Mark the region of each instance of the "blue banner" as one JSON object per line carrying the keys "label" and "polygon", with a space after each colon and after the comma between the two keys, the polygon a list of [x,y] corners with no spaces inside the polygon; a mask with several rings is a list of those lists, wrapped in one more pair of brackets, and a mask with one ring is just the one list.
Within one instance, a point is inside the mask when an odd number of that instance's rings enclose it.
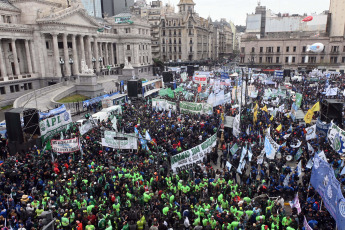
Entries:
{"label": "blue banner", "polygon": [[327,134],[330,127],[330,124],[324,124],[319,118],[316,123],[316,132],[317,134],[322,136],[323,137],[327,137]]}
{"label": "blue banner", "polygon": [[40,119],[45,119],[51,116],[59,115],[60,114],[66,111],[66,108],[64,104],[63,105],[57,108],[50,110],[48,111],[50,112],[44,113],[46,112],[41,112],[39,113]]}
{"label": "blue banner", "polygon": [[224,72],[221,73],[221,78],[224,79],[229,79],[229,74]]}
{"label": "blue banner", "polygon": [[340,182],[336,179],[333,168],[328,163],[324,161],[316,154],[315,154],[311,177],[311,184],[323,199],[323,203],[329,212],[337,222],[338,229],[345,229],[345,200],[343,196],[341,191]]}

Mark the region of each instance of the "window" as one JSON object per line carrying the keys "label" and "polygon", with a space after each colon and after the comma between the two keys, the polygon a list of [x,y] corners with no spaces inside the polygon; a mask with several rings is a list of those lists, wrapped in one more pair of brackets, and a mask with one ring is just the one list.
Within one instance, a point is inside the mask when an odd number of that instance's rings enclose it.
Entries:
{"label": "window", "polygon": [[260,47],[260,53],[264,52],[263,51],[263,47]]}
{"label": "window", "polygon": [[11,43],[8,43],[9,47],[9,51],[12,52],[12,47]]}
{"label": "window", "polygon": [[293,52],[296,52],[297,48],[296,46],[293,46]]}
{"label": "window", "polygon": [[19,85],[15,85],[15,91],[18,92],[20,91],[20,89]]}
{"label": "window", "polygon": [[141,63],[141,56],[139,56],[139,63]]}
{"label": "window", "polygon": [[306,46],[303,46],[302,48],[302,52],[306,52]]}
{"label": "window", "polygon": [[0,87],[0,93],[1,95],[6,94],[5,87]]}
{"label": "window", "polygon": [[131,56],[127,57],[128,62],[131,62],[131,57],[129,57]]}
{"label": "window", "polygon": [[28,83],[28,88],[31,89],[32,89],[32,83]]}
{"label": "window", "polygon": [[285,63],[288,63],[289,58],[287,57],[285,57]]}
{"label": "window", "polygon": [[10,87],[10,92],[13,93],[15,92],[14,87],[12,84]]}
{"label": "window", "polygon": [[320,62],[323,63],[324,61],[324,56],[321,56],[320,58]]}
{"label": "window", "polygon": [[286,47],[286,52],[289,52],[289,46]]}
{"label": "window", "polygon": [[330,62],[334,64],[337,63],[337,57],[333,56],[330,58]]}
{"label": "window", "polygon": [[127,45],[127,50],[130,50],[130,45]]}
{"label": "window", "polygon": [[266,47],[266,53],[272,53],[273,51],[273,47]]}
{"label": "window", "polygon": [[245,51],[245,47],[241,47],[241,53],[244,53]]}
{"label": "window", "polygon": [[339,50],[339,46],[332,46],[331,48],[331,52],[334,53],[338,52]]}
{"label": "window", "polygon": [[125,28],[125,33],[127,33],[125,34],[130,33],[130,28]]}
{"label": "window", "polygon": [[165,53],[165,47],[163,47],[163,53]]}
{"label": "window", "polygon": [[292,58],[292,63],[295,63],[296,60],[295,59],[297,58],[293,57]]}
{"label": "window", "polygon": [[24,90],[28,90],[28,86],[27,83],[24,83],[23,88]]}
{"label": "window", "polygon": [[146,56],[146,60],[148,64],[148,56]]}
{"label": "window", "polygon": [[181,52],[181,46],[179,46],[179,52]]}
{"label": "window", "polygon": [[192,46],[190,46],[190,52],[193,52]]}
{"label": "window", "polygon": [[272,63],[272,57],[266,57],[266,63]]}
{"label": "window", "polygon": [[345,57],[342,57],[342,63],[345,63]]}
{"label": "window", "polygon": [[279,63],[280,59],[279,61],[279,57],[276,57],[276,63]]}
{"label": "window", "polygon": [[302,57],[301,63],[305,63],[305,57]]}
{"label": "window", "polygon": [[[50,42],[46,41],[46,49],[50,49],[49,43]],[[10,51],[11,51],[11,50],[10,49]]]}
{"label": "window", "polygon": [[115,34],[117,34],[117,29],[114,29],[113,32]]}
{"label": "window", "polygon": [[278,45],[277,49],[277,53],[280,53],[280,47]]}
{"label": "window", "polygon": [[309,63],[316,63],[316,57],[309,57]]}
{"label": "window", "polygon": [[254,53],[255,51],[255,47],[252,47],[252,51],[250,52]]}
{"label": "window", "polygon": [[345,45],[343,48],[343,52],[345,52]]}
{"label": "window", "polygon": [[262,57],[259,57],[259,63],[262,63]]}
{"label": "window", "polygon": [[170,45],[169,50],[169,52],[172,52],[172,47]]}

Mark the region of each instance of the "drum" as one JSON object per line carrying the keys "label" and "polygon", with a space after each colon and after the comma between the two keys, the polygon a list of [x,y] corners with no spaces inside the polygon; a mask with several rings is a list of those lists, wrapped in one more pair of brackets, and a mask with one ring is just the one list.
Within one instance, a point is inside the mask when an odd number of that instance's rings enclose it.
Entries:
{"label": "drum", "polygon": [[291,155],[287,155],[289,156],[286,156],[286,160],[290,162],[293,158]]}

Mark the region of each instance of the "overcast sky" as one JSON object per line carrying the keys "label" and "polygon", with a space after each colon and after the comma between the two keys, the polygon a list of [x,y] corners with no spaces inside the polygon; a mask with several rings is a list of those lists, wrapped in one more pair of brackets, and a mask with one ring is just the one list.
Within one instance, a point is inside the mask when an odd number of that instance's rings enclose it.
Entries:
{"label": "overcast sky", "polygon": [[[221,18],[225,18],[232,21],[237,25],[246,25],[246,14],[254,13],[258,0],[193,0],[196,4],[196,12],[202,17],[206,18],[210,15],[213,21]],[[261,5],[265,6],[270,9],[275,13],[284,13],[297,14],[295,13],[301,14],[305,13],[309,14],[314,13],[321,13],[325,10],[328,10],[330,1],[328,0],[261,0]],[[175,6],[175,10],[177,11],[177,5],[180,0],[163,0],[164,4],[169,2]],[[148,3],[150,0],[147,0]]]}

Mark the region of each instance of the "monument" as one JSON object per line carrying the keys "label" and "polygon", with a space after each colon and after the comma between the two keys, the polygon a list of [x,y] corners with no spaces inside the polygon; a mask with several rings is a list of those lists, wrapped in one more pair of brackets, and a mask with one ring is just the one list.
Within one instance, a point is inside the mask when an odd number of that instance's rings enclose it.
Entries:
{"label": "monument", "polygon": [[88,67],[83,59],[81,62],[81,72],[76,82],[76,88],[77,94],[80,94],[91,98],[99,96],[103,94],[104,90],[103,86],[99,83],[97,83],[97,77],[95,74],[93,69],[88,68]]}
{"label": "monument", "polygon": [[130,62],[129,63],[127,59],[125,59],[125,65],[123,69],[122,70],[122,75],[125,80],[133,79],[132,78],[134,75],[135,77],[135,71],[133,67]]}

